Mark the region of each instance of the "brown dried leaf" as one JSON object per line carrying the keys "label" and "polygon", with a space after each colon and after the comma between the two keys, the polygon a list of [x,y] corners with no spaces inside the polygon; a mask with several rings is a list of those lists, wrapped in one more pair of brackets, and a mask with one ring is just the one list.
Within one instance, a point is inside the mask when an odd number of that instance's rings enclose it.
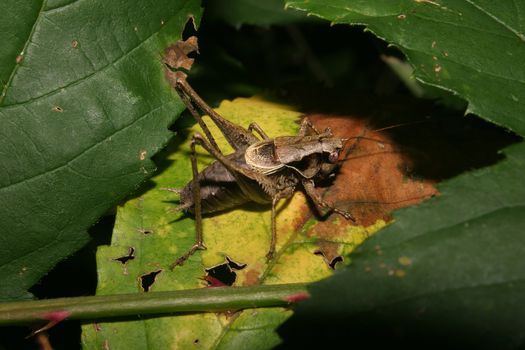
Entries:
{"label": "brown dried leaf", "polygon": [[[332,184],[325,190],[324,199],[342,209],[349,211],[355,217],[357,226],[367,227],[381,220],[387,222],[391,219],[390,213],[394,210],[416,204],[439,193],[433,186],[434,180],[416,178],[411,173],[413,160],[410,155],[397,147],[394,141],[390,139],[387,132],[376,132],[368,128],[364,120],[347,116],[330,116],[317,114],[308,116],[319,131],[327,127],[332,129],[335,136],[343,138],[349,138],[341,155],[342,166]],[[330,260],[340,254],[338,242],[345,231],[345,227],[354,224],[346,220],[342,220],[335,214],[327,220],[318,222],[308,230],[308,235],[319,237],[318,246],[320,251],[326,259]]]}
{"label": "brown dried leaf", "polygon": [[186,56],[194,51],[198,52],[198,40],[196,36],[192,36],[185,40],[179,40],[174,44],[165,49],[165,54],[162,61],[171,69],[166,69],[166,75],[172,86],[175,86],[176,80],[186,78],[186,73],[182,69],[189,72],[195,60]]}

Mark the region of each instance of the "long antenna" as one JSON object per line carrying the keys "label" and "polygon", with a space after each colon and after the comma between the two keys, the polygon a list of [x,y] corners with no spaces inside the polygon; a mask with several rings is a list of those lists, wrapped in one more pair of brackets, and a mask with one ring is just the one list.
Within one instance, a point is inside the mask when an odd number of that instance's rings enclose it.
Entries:
{"label": "long antenna", "polygon": [[417,121],[408,122],[404,123],[401,123],[385,127],[373,130],[370,131],[372,132],[376,132],[383,131],[399,127],[404,126],[418,124],[429,122],[431,121],[429,120],[421,120]]}
{"label": "long antenna", "polygon": [[[380,142],[384,144],[393,144],[390,142],[383,140],[373,138],[364,136],[368,132],[378,132],[404,126],[429,122],[431,121],[427,119],[428,120],[422,120],[396,124],[381,128],[372,130],[364,130],[361,135],[349,137],[343,139],[343,149],[347,142],[354,139],[361,140],[373,141]],[[346,156],[339,161],[346,161],[352,158],[348,158],[348,154],[352,152],[352,150],[358,145],[355,142],[350,148],[346,150]]]}

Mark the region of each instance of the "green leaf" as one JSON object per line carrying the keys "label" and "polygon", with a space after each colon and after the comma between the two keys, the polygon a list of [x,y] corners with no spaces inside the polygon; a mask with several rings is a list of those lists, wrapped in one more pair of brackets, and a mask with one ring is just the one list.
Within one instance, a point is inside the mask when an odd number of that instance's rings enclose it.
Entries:
{"label": "green leaf", "polygon": [[[110,247],[101,247],[97,254],[99,273],[97,295],[143,292],[142,277],[155,272],[155,279],[148,290],[159,291],[206,287],[206,270],[224,264],[227,256],[239,264],[247,264],[241,269],[230,267],[235,275],[234,286],[251,286],[261,284],[277,284],[314,281],[329,276],[332,272],[328,264],[335,256],[346,254],[384,224],[383,220],[371,219],[366,227],[352,225],[335,214],[325,221],[319,222],[309,209],[303,194],[299,191],[288,201],[282,201],[278,209],[277,224],[278,232],[276,257],[269,264],[265,258],[270,242],[270,212],[266,206],[247,205],[234,210],[205,217],[203,228],[207,250],[199,251],[180,267],[170,270],[169,266],[195,242],[194,219],[184,214],[169,212],[177,203],[177,195],[161,189],[167,187],[181,188],[192,178],[189,154],[191,135],[200,129],[195,126],[190,129],[181,127],[179,135],[166,151],[165,160],[160,163],[165,170],[154,178],[148,191],[118,208],[116,224]],[[134,321],[88,324],[83,327],[84,348],[99,348],[105,344],[112,348],[146,347],[153,348],[189,348],[197,344],[205,348],[229,349],[243,347],[254,349],[267,349],[280,343],[274,329],[291,315],[291,310],[283,308],[270,308],[212,314],[195,314]],[[298,128],[297,119],[301,114],[287,107],[255,98],[240,98],[223,102],[217,111],[230,121],[245,126],[255,120],[269,136],[296,134]],[[325,122],[335,126],[338,131],[355,128],[356,120],[343,118],[348,124],[337,124],[337,118]],[[348,178],[341,177],[331,190],[332,195],[344,193]],[[209,164],[213,159],[198,147],[199,170]],[[226,150],[226,142],[222,136],[216,138],[222,150]],[[126,260],[131,247],[135,258]],[[399,176],[405,187],[411,181]],[[391,156],[386,145],[382,145],[387,157]],[[212,134],[219,135],[218,130],[213,126]],[[393,168],[397,169],[398,163],[393,161]],[[362,213],[356,210],[356,216],[361,217]],[[378,163],[369,166],[377,169]]]}
{"label": "green leaf", "polygon": [[201,10],[198,1],[183,1],[73,2],[48,0],[37,3],[10,1],[1,3],[0,25],[6,44],[0,48],[0,75],[3,85],[0,103],[1,136],[0,199],[3,204],[0,210],[0,280],[0,300],[29,296],[25,291],[61,260],[80,248],[89,238],[85,230],[110,208],[139,186],[155,169],[150,157],[164,145],[172,134],[166,129],[183,108],[165,83],[160,58],[164,47],[179,37],[189,18],[198,23]]}
{"label": "green leaf", "polygon": [[[395,223],[365,242],[352,256],[352,265],[333,277],[311,286],[312,298],[298,307],[297,313],[280,331],[287,341],[302,341],[309,345],[351,339],[355,343],[369,346],[383,341],[391,345],[395,340],[411,344],[443,345],[512,348],[522,345],[524,320],[522,314],[524,269],[522,253],[525,248],[525,238],[523,234],[525,195],[522,178],[525,168],[525,145],[521,143],[505,149],[506,159],[499,164],[458,177],[439,186],[441,196],[416,207],[405,210],[395,216]],[[314,0],[307,2],[288,2],[289,6],[305,10],[334,22],[364,25],[377,35],[399,47],[415,68],[416,77],[425,83],[455,92],[469,102],[469,111],[524,135],[525,127],[523,112],[525,70],[521,62],[525,57],[523,22],[518,14],[523,7],[523,2],[492,3],[477,1],[333,1],[329,3]]]}
{"label": "green leaf", "polygon": [[525,107],[525,67],[522,63],[525,59],[525,35],[523,31],[525,24],[519,14],[525,10],[525,3],[518,1],[509,1],[505,2],[444,0],[438,1],[384,0],[371,2],[364,0],[336,0],[332,1],[308,0],[306,1],[287,1],[287,7],[303,10],[337,24],[345,23],[355,25],[363,25],[375,34],[396,46],[404,53],[415,68],[415,76],[423,82],[458,94],[469,102],[468,112],[476,114],[490,121],[508,128],[525,136],[525,122],[521,115]]}
{"label": "green leaf", "polygon": [[299,12],[292,9],[284,10],[284,0],[268,0],[264,1],[250,0],[216,0],[208,2],[206,9],[208,18],[213,19],[220,19],[239,29],[243,25],[253,25],[264,26],[288,24],[298,22],[304,22],[310,20]]}
{"label": "green leaf", "polygon": [[[415,207],[403,211],[394,217],[396,222],[367,241],[352,254],[352,265],[340,273],[309,288],[312,298],[298,307],[291,321],[282,331],[291,337],[290,329],[300,328],[303,335],[315,332],[336,338],[340,336],[369,344],[378,340],[377,334],[391,334],[390,329],[395,328],[398,335],[402,333],[404,341],[417,341],[419,337],[427,337],[425,341],[435,345],[448,342],[456,346],[460,344],[493,348],[514,348],[523,342],[525,322],[523,315],[525,284],[525,266],[523,255],[525,248],[525,237],[523,233],[525,202],[525,189],[522,185],[522,175],[525,171],[525,144],[519,144],[506,149],[507,159],[500,164],[465,175],[441,185],[442,196]],[[327,341],[323,336],[315,341]],[[314,339],[306,336],[305,342]],[[392,338],[381,338],[388,342]]]}

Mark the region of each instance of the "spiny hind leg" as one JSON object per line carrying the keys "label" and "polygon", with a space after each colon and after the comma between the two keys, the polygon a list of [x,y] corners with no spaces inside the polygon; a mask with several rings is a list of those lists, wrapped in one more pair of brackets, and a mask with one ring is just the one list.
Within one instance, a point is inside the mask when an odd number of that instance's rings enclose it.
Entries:
{"label": "spiny hind leg", "polygon": [[185,80],[186,79],[182,79],[177,81],[175,88],[176,91],[185,105],[199,125],[207,137],[210,143],[220,152],[221,152],[214,138],[206,124],[197,109],[193,104],[194,98],[192,95],[193,90],[188,90],[188,85]]}
{"label": "spiny hind leg", "polygon": [[196,110],[195,106],[210,117],[220,130],[221,132],[233,149],[238,150],[247,147],[251,144],[257,142],[258,140],[252,133],[240,126],[229,121],[221,116],[214,110],[198,95],[184,78],[177,81],[175,88],[205,133],[211,144],[220,152],[221,152],[212,136],[200,115]]}

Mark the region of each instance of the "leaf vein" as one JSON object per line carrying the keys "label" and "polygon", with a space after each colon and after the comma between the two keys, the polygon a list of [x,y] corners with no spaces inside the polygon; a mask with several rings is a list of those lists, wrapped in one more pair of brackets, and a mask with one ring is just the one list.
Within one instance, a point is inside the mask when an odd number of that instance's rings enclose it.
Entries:
{"label": "leaf vein", "polygon": [[[33,97],[29,99],[10,104],[4,105],[4,108],[13,108],[20,105],[37,101],[44,98],[52,96],[59,93],[64,89],[70,88],[84,83],[88,81],[88,80],[110,68],[115,67],[117,63],[126,58],[134,52],[139,49],[147,42],[158,34],[158,31],[153,31],[152,34],[147,37],[142,41],[140,41],[137,45],[121,56],[114,60],[110,62],[89,74],[77,80],[72,81],[65,85],[45,93],[39,96]],[[172,20],[176,19],[176,17],[171,17],[168,22]],[[100,51],[104,53],[104,49]],[[11,77],[9,82],[11,81]]]}
{"label": "leaf vein", "polygon": [[43,11],[46,13],[51,13],[60,11],[77,3],[81,1],[79,0],[74,0],[62,6],[60,6],[47,8],[47,9]]}
{"label": "leaf vein", "polygon": [[489,12],[482,7],[477,4],[476,4],[471,0],[464,0],[468,3],[495,21],[500,24],[505,28],[518,37],[521,41],[525,42],[525,35],[516,30],[506,23],[501,19],[492,13]]}
{"label": "leaf vein", "polygon": [[39,173],[27,178],[25,178],[16,182],[0,188],[0,192],[1,191],[14,186],[20,185],[24,183],[35,179],[48,174],[59,170],[65,167],[69,167],[72,162],[86,153],[92,149],[100,145],[105,142],[112,137],[124,131],[135,124],[161,108],[160,106],[159,106],[145,114],[139,118],[130,123],[126,125],[120,129],[97,142],[85,149],[66,162],[59,165],[51,169],[48,169],[43,172]]}
{"label": "leaf vein", "polygon": [[[47,3],[47,0],[42,0],[42,4],[34,24],[23,47],[21,54],[25,54],[37,27],[41,20],[42,16],[41,16]],[[2,103],[5,97],[13,79],[17,72],[19,67],[23,64],[23,61],[14,66],[12,71],[8,79],[8,80],[4,86],[2,93],[0,95],[0,104]]]}

